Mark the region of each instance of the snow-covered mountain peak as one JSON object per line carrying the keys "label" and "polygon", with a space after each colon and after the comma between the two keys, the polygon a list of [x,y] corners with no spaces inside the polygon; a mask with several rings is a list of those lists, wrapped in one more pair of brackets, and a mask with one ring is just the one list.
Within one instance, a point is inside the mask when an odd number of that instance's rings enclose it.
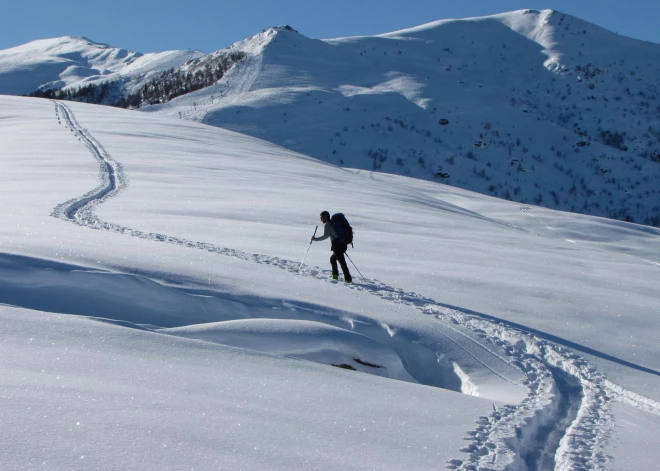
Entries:
{"label": "snow-covered mountain peak", "polygon": [[516,10],[518,11],[507,12],[499,14],[475,17],[451,19],[441,19],[417,26],[378,35],[378,37],[412,37],[422,35],[431,34],[441,31],[441,28],[447,25],[482,25],[486,22],[499,22],[518,32],[529,31],[536,29],[547,22],[547,17],[556,12],[552,10]]}
{"label": "snow-covered mountain peak", "polygon": [[290,26],[286,25],[271,27],[246,39],[233,43],[231,49],[239,50],[251,55],[257,55],[263,53],[266,47],[277,38],[285,39],[294,35],[300,37],[301,35],[294,29]]}
{"label": "snow-covered mountain peak", "polygon": [[26,50],[54,50],[67,47],[76,48],[86,47],[92,45],[103,47],[112,47],[105,44],[95,42],[84,36],[67,35],[61,37],[38,39],[34,40],[22,45],[12,48],[6,51],[17,50],[15,51]]}
{"label": "snow-covered mountain peak", "polygon": [[[584,65],[585,61],[593,65],[598,64],[602,68],[614,65],[612,61],[613,56],[622,56],[635,65],[648,65],[648,57],[640,57],[649,55],[660,55],[660,45],[644,41],[621,36],[611,31],[576,17],[554,10],[522,10],[496,16],[513,30],[544,47],[544,53],[549,56],[545,66],[553,71],[563,73],[576,71],[576,66]],[[624,65],[620,63],[616,66]]]}
{"label": "snow-covered mountain peak", "polygon": [[20,46],[0,51],[0,58],[11,57],[26,63],[34,63],[43,62],[45,59],[59,61],[65,60],[74,61],[83,59],[83,58],[92,60],[102,57],[108,57],[109,53],[118,58],[135,57],[141,57],[143,54],[113,47],[109,45],[95,42],[85,37],[79,36],[65,36],[61,37],[35,40]]}
{"label": "snow-covered mountain peak", "polygon": [[145,76],[151,73],[179,66],[190,59],[204,56],[198,51],[168,51],[160,53],[145,54],[92,41],[87,38],[79,36],[65,36],[63,37],[37,40],[12,48],[0,51],[0,94],[28,94],[36,90],[57,89],[68,87],[77,87],[95,81],[105,81]]}
{"label": "snow-covered mountain peak", "polygon": [[554,28],[550,20],[558,12],[548,9],[543,11],[533,10],[520,10],[513,12],[497,15],[496,18],[514,31],[542,46],[549,59],[545,62],[546,67],[559,60],[559,55],[554,48],[556,44],[555,39]]}
{"label": "snow-covered mountain peak", "polygon": [[525,9],[493,15],[458,19],[443,19],[415,27],[384,34],[377,37],[401,40],[415,40],[434,41],[447,47],[447,43],[468,44],[474,46],[482,42],[489,45],[499,42],[509,47],[506,43],[510,36],[506,29],[538,44],[546,58],[544,64],[548,69],[557,72],[566,72],[582,62],[582,57],[586,56],[609,57],[630,47],[657,54],[660,50],[660,46],[656,44],[620,36],[601,27],[578,18],[552,9],[540,10]]}

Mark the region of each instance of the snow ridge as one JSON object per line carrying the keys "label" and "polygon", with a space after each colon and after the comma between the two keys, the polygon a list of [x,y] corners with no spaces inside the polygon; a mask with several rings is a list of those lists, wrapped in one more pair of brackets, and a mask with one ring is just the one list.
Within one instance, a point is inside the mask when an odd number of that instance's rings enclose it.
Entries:
{"label": "snow ridge", "polygon": [[[562,470],[601,469],[609,459],[602,450],[613,420],[608,404],[614,400],[660,415],[660,404],[610,382],[587,361],[571,351],[518,326],[446,305],[436,300],[373,280],[363,279],[362,283],[346,287],[388,300],[394,310],[397,305],[412,306],[432,324],[439,321],[456,334],[450,340],[460,346],[462,342],[473,342],[497,356],[489,345],[503,348],[509,359],[502,359],[526,374],[527,397],[520,405],[495,408],[490,416],[480,418],[476,429],[468,434],[471,444],[462,450],[469,458],[451,460],[446,465],[452,469],[544,469],[548,467]],[[70,109],[61,103],[55,102],[56,117],[84,144],[99,163],[100,185],[82,196],[58,205],[51,215],[88,227],[116,232],[136,237],[194,248],[271,266],[327,281],[329,272],[316,267],[305,267],[300,271],[299,261],[292,261],[162,234],[139,231],[101,220],[92,213],[93,207],[127,187],[127,180],[120,166],[88,132],[79,125]]]}

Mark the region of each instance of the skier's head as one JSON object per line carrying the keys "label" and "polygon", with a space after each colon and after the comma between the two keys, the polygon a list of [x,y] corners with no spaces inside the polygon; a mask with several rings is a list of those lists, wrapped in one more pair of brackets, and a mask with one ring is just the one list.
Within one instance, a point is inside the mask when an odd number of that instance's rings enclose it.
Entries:
{"label": "skier's head", "polygon": [[330,215],[328,211],[324,211],[320,213],[320,218],[323,223],[325,223],[330,219]]}

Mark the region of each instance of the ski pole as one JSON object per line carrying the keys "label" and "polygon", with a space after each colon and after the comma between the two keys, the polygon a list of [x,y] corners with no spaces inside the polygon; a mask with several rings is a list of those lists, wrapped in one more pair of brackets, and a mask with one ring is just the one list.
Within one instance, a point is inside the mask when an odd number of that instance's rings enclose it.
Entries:
{"label": "ski pole", "polygon": [[345,253],[346,257],[348,257],[351,262],[358,272],[363,280],[363,281],[367,281],[366,280],[360,271],[354,263],[350,257],[347,253]]}
{"label": "ski pole", "polygon": [[[301,263],[299,267],[298,273],[299,273],[304,263],[306,257],[310,249],[312,244],[312,240],[310,240],[310,243]],[[314,238],[316,234],[318,227],[319,226],[316,226],[313,237]]]}

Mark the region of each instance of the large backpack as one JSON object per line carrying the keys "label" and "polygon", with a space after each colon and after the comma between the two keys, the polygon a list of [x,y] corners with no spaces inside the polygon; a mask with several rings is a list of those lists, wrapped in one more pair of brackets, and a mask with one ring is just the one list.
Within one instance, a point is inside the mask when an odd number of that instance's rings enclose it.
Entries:
{"label": "large backpack", "polygon": [[337,239],[342,243],[353,246],[353,230],[343,213],[339,213],[332,215],[331,220],[333,224],[335,231],[337,235]]}

